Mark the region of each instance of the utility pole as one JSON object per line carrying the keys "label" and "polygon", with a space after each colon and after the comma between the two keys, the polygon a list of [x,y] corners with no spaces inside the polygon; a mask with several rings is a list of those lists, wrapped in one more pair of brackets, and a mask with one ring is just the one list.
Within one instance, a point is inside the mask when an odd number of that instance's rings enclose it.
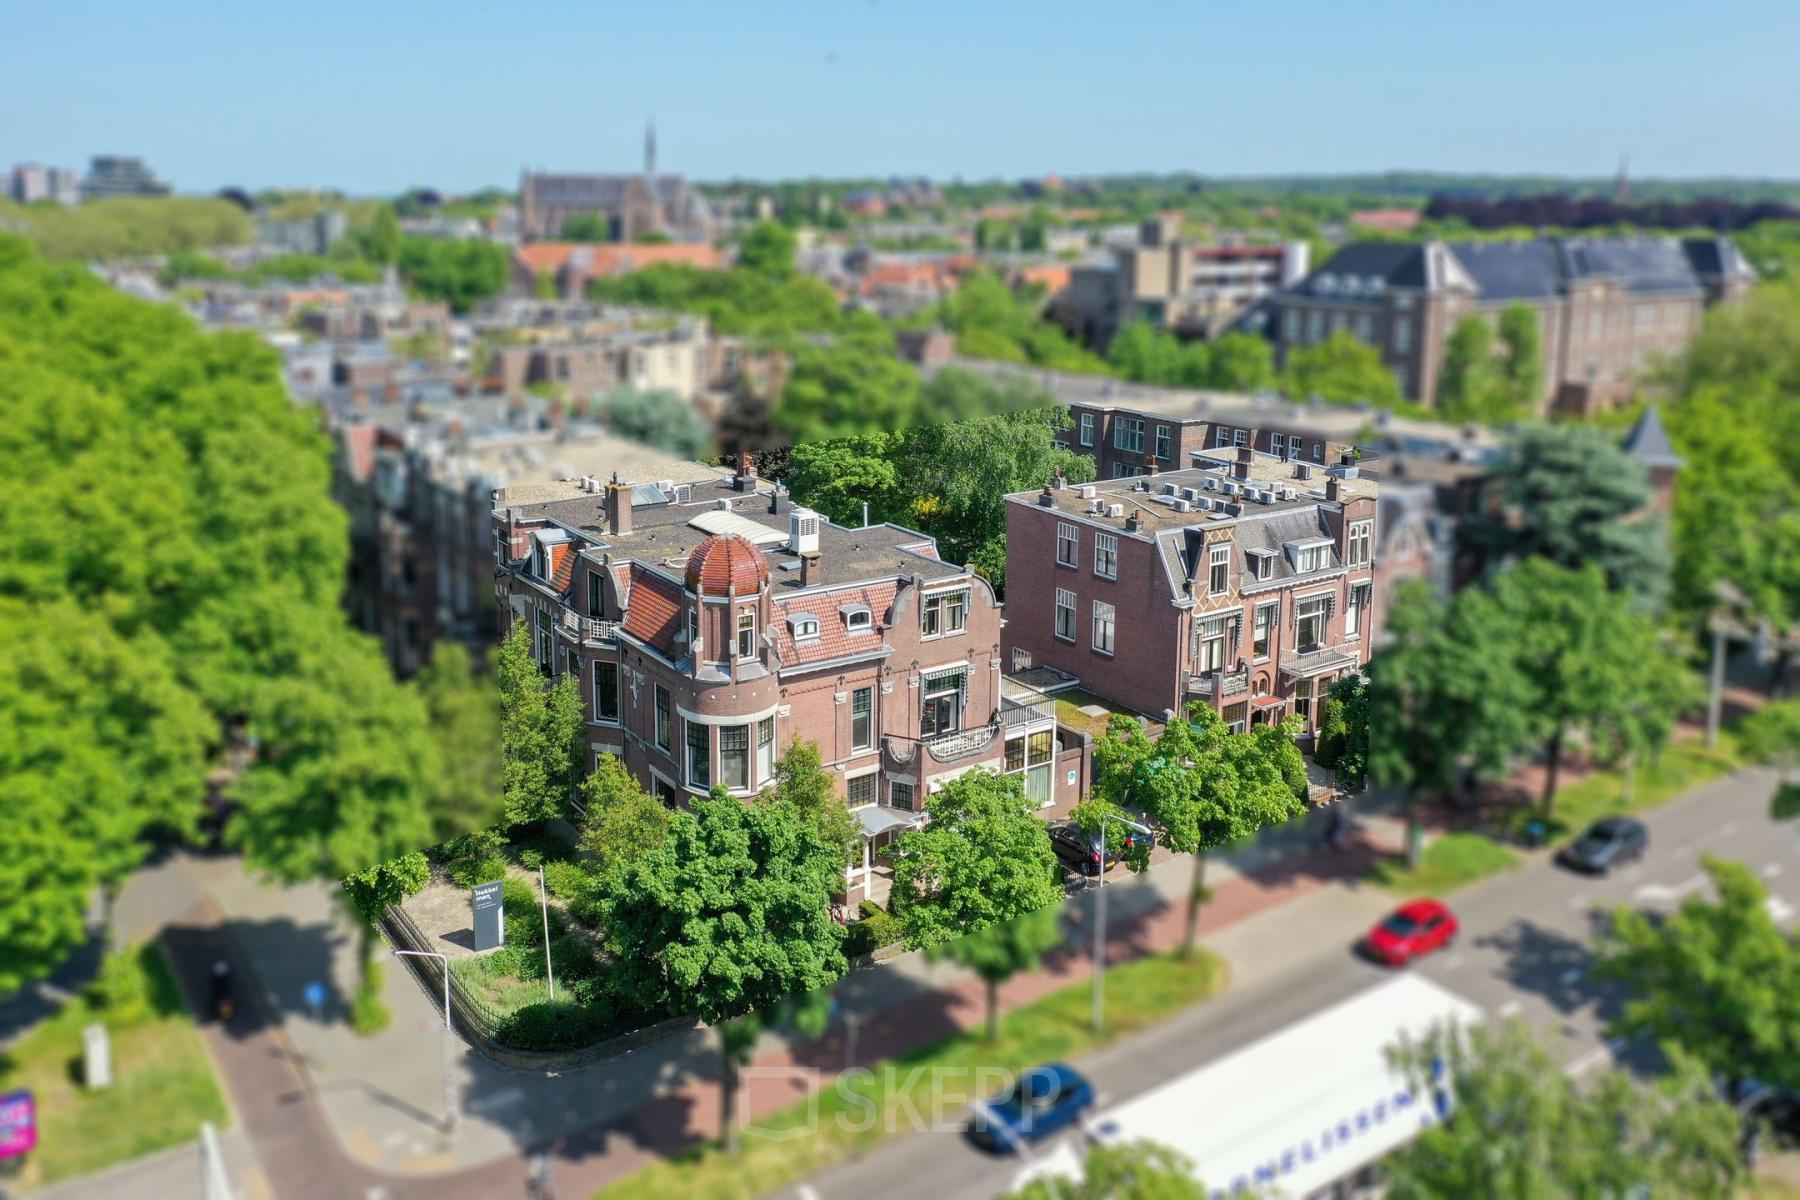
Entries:
{"label": "utility pole", "polygon": [[538,869],[540,883],[540,896],[543,918],[544,939],[546,958],[546,974],[550,1002],[555,1002],[555,991],[551,958],[551,943],[547,912],[547,891],[543,869],[541,865]]}
{"label": "utility pole", "polygon": [[1725,635],[1724,620],[1716,613],[1711,621],[1713,639],[1709,694],[1705,740],[1708,748],[1717,747],[1721,717],[1725,651]]}
{"label": "utility pole", "polygon": [[1092,1028],[1097,1035],[1103,1031],[1104,1017],[1105,932],[1106,920],[1106,821],[1124,819],[1108,813],[1100,820],[1100,837],[1099,888],[1095,903],[1095,930],[1093,956]]}

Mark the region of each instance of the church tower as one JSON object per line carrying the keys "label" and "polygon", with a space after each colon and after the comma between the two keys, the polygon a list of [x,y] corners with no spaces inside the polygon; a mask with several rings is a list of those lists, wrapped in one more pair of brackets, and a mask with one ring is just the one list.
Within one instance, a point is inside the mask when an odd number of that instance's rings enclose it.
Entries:
{"label": "church tower", "polygon": [[644,149],[644,174],[647,180],[654,179],[656,172],[656,138],[654,114],[647,116]]}

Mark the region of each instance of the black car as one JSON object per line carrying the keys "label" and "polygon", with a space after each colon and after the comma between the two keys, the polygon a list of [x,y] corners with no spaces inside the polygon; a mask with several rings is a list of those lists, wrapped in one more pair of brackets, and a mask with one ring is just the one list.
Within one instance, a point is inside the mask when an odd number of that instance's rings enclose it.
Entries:
{"label": "black car", "polygon": [[1642,857],[1649,842],[1646,827],[1637,820],[1621,817],[1608,817],[1597,821],[1560,853],[1559,858],[1565,865],[1584,872],[1605,873],[1616,865],[1637,861]]}
{"label": "black car", "polygon": [[[1101,875],[1101,840],[1099,836],[1086,834],[1072,821],[1051,822],[1049,830],[1052,846],[1059,860],[1066,870],[1088,877]],[[1134,824],[1127,828],[1113,822],[1107,830],[1105,850],[1106,865],[1109,869],[1127,856],[1128,851],[1139,844],[1154,848],[1154,835],[1147,828]]]}
{"label": "black car", "polygon": [[1753,1080],[1742,1080],[1735,1092],[1723,1086],[1720,1091],[1739,1113],[1742,1125],[1741,1148],[1747,1161],[1753,1165],[1765,1148],[1766,1142],[1771,1142],[1776,1150],[1787,1152],[1800,1147],[1800,1089],[1772,1086]]}

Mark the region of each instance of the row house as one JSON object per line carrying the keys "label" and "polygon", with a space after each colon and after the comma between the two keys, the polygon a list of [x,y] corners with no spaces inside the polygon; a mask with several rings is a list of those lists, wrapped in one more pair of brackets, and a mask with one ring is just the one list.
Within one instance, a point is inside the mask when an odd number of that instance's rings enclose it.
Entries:
{"label": "row house", "polygon": [[1351,457],[1323,468],[1266,454],[1244,446],[1167,474],[1072,487],[1055,478],[1042,491],[1007,496],[1008,579],[1014,595],[1004,638],[1013,670],[1046,666],[1079,678],[1083,687],[1118,705],[1167,720],[1193,700],[1208,703],[1236,730],[1298,714],[1309,733],[1329,684],[1366,662],[1378,615],[1373,585],[1378,489]]}
{"label": "row house", "polygon": [[975,767],[1018,774],[1037,803],[1047,807],[1086,783],[1082,745],[1060,743],[1051,701],[1002,677],[1000,606],[984,579],[941,558],[933,538],[893,524],[848,529],[791,502],[783,490],[756,478],[746,455],[733,476],[635,485],[616,477],[575,498],[530,504],[508,491],[496,496],[497,586],[502,622],[527,624],[546,674],[575,674],[586,696],[590,752],[616,754],[647,787],[670,804],[683,804],[717,786],[746,799],[773,783],[776,759],[799,739],[813,741],[864,832],[865,856],[845,880],[849,900],[885,893],[887,869],[876,855],[897,832],[920,823],[927,794]]}

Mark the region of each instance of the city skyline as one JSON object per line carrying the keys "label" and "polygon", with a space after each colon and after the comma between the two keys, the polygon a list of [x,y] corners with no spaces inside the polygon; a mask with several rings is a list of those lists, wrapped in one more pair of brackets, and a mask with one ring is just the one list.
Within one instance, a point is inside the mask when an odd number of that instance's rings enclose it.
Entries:
{"label": "city skyline", "polygon": [[[595,14],[552,4],[525,26],[493,12],[447,4],[435,23],[328,2],[304,25],[207,3],[150,13],[109,2],[15,14],[0,65],[0,101],[12,117],[0,158],[79,166],[98,153],[138,154],[183,192],[299,185],[385,195],[419,183],[456,191],[515,185],[520,167],[629,171],[640,162],[644,116],[656,113],[663,170],[700,179],[926,175],[939,180],[1184,171],[1219,177],[1411,170],[1604,178],[1626,151],[1639,178],[1777,178],[1793,172],[1765,147],[1792,144],[1800,125],[1777,53],[1800,28],[1800,14],[1765,2],[1729,29],[1694,30],[1679,16],[1641,12],[1610,0],[1575,11],[1534,3],[1499,23],[1410,3],[1390,5],[1381,22],[1353,24],[1312,0],[1275,12],[1164,12],[1145,4],[1089,10],[996,5],[970,15],[941,4],[862,3],[825,13],[705,11],[676,31],[647,13]],[[571,64],[544,56],[583,44],[594,49]],[[89,85],[73,93],[57,83],[78,73]],[[1731,89],[1719,88],[1718,64],[1729,62]]]}

